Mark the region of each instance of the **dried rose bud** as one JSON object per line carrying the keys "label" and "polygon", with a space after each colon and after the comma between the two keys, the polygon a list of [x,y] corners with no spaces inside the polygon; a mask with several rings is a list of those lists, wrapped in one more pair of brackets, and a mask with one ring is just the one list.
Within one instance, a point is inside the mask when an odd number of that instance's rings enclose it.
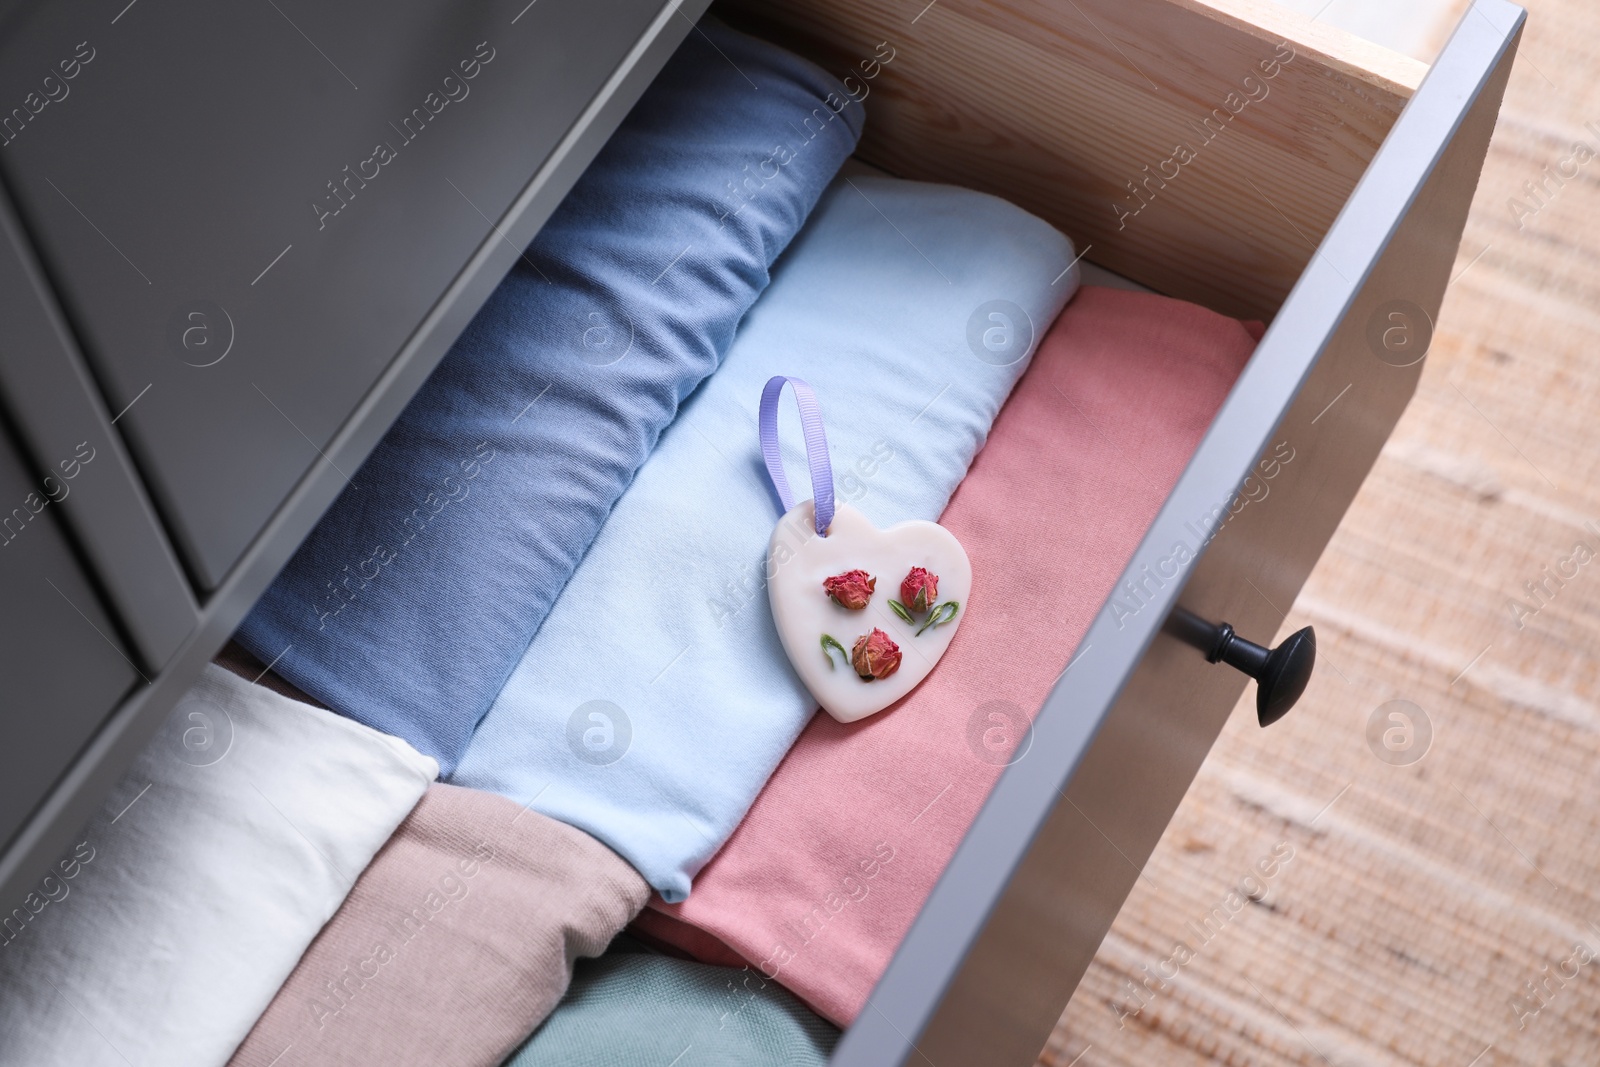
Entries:
{"label": "dried rose bud", "polygon": [[861,610],[866,607],[875,589],[875,579],[863,570],[856,569],[823,580],[823,587],[828,596],[841,606],[850,610]]}
{"label": "dried rose bud", "polygon": [[938,576],[921,567],[913,567],[900,585],[901,600],[911,611],[920,613],[928,610],[936,603],[938,590]]}
{"label": "dried rose bud", "polygon": [[860,677],[867,681],[885,678],[895,673],[901,662],[901,653],[897,644],[883,631],[876,628],[856,640],[852,652],[852,665]]}

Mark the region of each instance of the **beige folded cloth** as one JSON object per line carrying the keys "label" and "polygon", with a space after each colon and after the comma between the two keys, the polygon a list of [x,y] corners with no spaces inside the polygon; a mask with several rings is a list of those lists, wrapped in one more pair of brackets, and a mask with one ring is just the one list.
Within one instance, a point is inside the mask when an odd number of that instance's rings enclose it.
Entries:
{"label": "beige folded cloth", "polygon": [[557,1004],[568,985],[576,958],[598,955],[643,906],[649,893],[643,879],[616,854],[583,832],[485,792],[436,783],[359,878],[349,897],[314,942],[230,1063],[236,1067],[298,1067],[348,1065],[496,1067],[522,1042]]}

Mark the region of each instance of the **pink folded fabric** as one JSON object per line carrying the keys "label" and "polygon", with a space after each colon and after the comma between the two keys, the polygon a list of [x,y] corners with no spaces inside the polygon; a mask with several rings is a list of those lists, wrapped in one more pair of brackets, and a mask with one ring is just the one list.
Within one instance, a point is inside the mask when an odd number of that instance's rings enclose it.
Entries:
{"label": "pink folded fabric", "polygon": [[312,945],[230,1062],[235,1067],[440,1067],[494,1067],[502,1062],[554,1008],[568,986],[575,958],[597,956],[645,903],[649,888],[634,870],[595,838],[493,794],[436,783],[359,878],[349,896]]}
{"label": "pink folded fabric", "polygon": [[813,718],[727,844],[699,875],[686,902],[670,906],[656,896],[634,925],[644,935],[710,963],[746,963],[785,985],[828,1019],[845,1026],[854,1019],[1037,710],[1119,576],[1255,346],[1260,326],[1251,327],[1178,300],[1088,286],[1079,292],[1048,333],[940,521],[960,539],[972,561],[975,582],[963,625],[940,665],[916,691],[885,713],[846,726],[821,713]]}

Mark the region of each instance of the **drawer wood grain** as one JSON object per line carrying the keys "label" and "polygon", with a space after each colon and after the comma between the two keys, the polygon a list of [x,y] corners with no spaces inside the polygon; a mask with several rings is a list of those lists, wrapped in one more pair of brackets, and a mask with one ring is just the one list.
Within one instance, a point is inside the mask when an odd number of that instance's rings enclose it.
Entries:
{"label": "drawer wood grain", "polygon": [[[1222,3],[1091,0],[1044,4],[1035,0],[942,0],[925,8],[892,0],[807,0],[778,4],[738,0],[739,14],[845,74],[885,43],[894,56],[867,84],[869,117],[860,156],[900,177],[953,183],[1000,195],[1054,223],[1096,262],[1159,291],[1238,317],[1268,319],[1279,307],[1426,70],[1423,65],[1261,0]],[[1185,164],[1179,145],[1194,153]]]}

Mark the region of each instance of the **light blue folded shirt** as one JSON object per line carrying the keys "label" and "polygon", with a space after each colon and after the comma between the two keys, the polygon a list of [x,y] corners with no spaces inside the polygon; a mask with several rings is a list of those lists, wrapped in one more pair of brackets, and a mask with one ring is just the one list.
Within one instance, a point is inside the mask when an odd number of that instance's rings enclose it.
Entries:
{"label": "light blue folded shirt", "polygon": [[327,706],[411,743],[449,771],[613,506],[682,402],[726,353],[742,316],[768,282],[770,268],[858,141],[863,109],[830,74],[773,45],[705,20],[689,36],[240,627],[237,637],[257,657]]}
{"label": "light blue folded shirt", "polygon": [[[881,527],[909,519],[937,519],[977,452],[1035,344],[1078,284],[1070,242],[1043,221],[995,197],[951,187],[862,175],[836,179],[776,269],[772,284],[747,315],[721,368],[687,401],[617,506],[472,739],[452,779],[457,784],[495,791],[595,835],[632,863],[668,902],[685,899],[693,876],[723,844],[817,706],[788,664],[772,619],[764,585],[767,547],[781,510],[765,471],[758,440],[757,409],[763,383],[778,373],[800,376],[816,388],[826,423],[838,495]],[[782,419],[787,468],[801,498],[810,496],[797,421],[791,409]]]}

